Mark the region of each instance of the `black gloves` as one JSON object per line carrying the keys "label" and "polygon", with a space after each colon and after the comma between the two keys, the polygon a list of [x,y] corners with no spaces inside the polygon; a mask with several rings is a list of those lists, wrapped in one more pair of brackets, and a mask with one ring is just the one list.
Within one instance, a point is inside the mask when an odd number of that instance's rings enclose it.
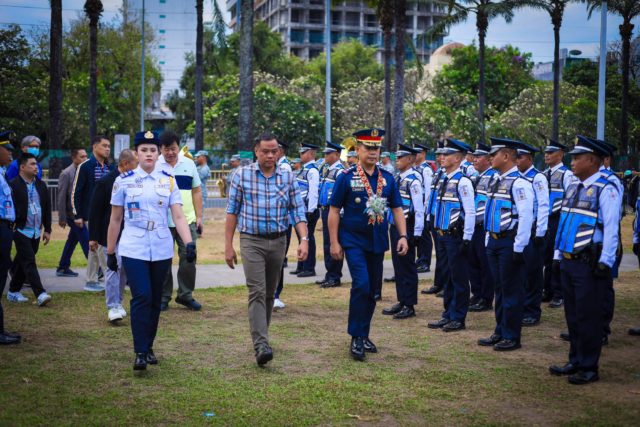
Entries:
{"label": "black gloves", "polygon": [[195,262],[197,254],[196,253],[196,244],[193,242],[186,244],[186,261],[190,263]]}
{"label": "black gloves", "polygon": [[605,264],[603,263],[598,263],[595,269],[594,270],[594,275],[599,278],[605,279],[607,278],[611,278],[611,268]]}
{"label": "black gloves", "polygon": [[539,237],[534,237],[534,245],[538,248],[543,248],[545,244],[545,237],[543,236]]}
{"label": "black gloves", "polygon": [[553,260],[552,263],[552,272],[555,274],[560,274],[560,261],[558,260]]}
{"label": "black gloves", "polygon": [[470,247],[471,243],[469,240],[463,240],[460,245],[459,248],[459,254],[464,256],[468,254],[469,252]]}
{"label": "black gloves", "polygon": [[519,265],[524,264],[525,261],[524,256],[522,252],[515,252],[514,250],[513,255],[513,263]]}
{"label": "black gloves", "polygon": [[107,266],[111,271],[116,272],[118,271],[118,267],[117,258],[115,253],[113,253],[107,255]]}

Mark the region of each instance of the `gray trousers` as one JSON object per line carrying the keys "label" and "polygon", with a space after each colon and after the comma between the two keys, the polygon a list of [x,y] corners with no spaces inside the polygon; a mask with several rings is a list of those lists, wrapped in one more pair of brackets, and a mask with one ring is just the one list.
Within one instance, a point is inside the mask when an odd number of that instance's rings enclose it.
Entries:
{"label": "gray trousers", "polygon": [[[127,280],[126,274],[122,265],[121,258],[116,247],[116,253],[118,264],[118,271],[114,272],[106,266],[105,275],[105,293],[107,309],[116,308],[122,305],[124,290]],[[107,247],[102,245],[101,249],[103,249],[106,257],[107,251]]]}
{"label": "gray trousers", "polygon": [[270,323],[274,300],[274,294],[280,278],[285,254],[286,236],[271,240],[252,235],[240,234],[240,247],[242,262],[248,289],[248,310],[250,329],[254,347],[256,351],[263,345],[268,345],[268,328]]}
{"label": "gray trousers", "polygon": [[[169,227],[174,240],[178,246],[179,266],[178,265],[177,279],[178,283],[177,298],[186,301],[191,301],[193,298],[192,294],[195,287],[196,271],[196,262],[190,263],[186,261],[186,247],[184,243],[177,232],[175,227]],[[162,297],[162,303],[168,303],[171,299],[173,288],[173,275],[171,267],[168,272],[163,286]],[[193,242],[196,242],[197,237],[196,224],[192,222],[189,227]]]}

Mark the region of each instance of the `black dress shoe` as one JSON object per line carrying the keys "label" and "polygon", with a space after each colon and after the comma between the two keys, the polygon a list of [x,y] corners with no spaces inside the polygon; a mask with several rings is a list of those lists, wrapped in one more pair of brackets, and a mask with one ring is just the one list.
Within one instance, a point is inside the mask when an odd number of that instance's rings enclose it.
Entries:
{"label": "black dress shoe", "polygon": [[341,281],[339,280],[327,280],[320,286],[323,288],[328,288],[337,287],[341,286]]}
{"label": "black dress shoe", "polygon": [[512,340],[504,339],[499,342],[495,344],[494,345],[493,347],[495,351],[512,351],[521,348],[521,344],[519,342]]}
{"label": "black dress shoe", "polygon": [[264,365],[273,359],[273,353],[272,348],[266,345],[264,345],[257,351],[256,356],[256,361],[259,366],[263,366]]}
{"label": "black dress shoe", "polygon": [[599,380],[599,376],[597,371],[579,371],[574,374],[568,377],[568,382],[575,385],[582,385],[597,381]]}
{"label": "black dress shoe", "polygon": [[552,299],[552,295],[550,293],[543,291],[542,298],[542,302],[550,302]]}
{"label": "black dress shoe", "polygon": [[415,317],[415,311],[413,307],[414,306],[404,306],[400,311],[393,315],[394,320],[395,319],[404,319],[412,317]]}
{"label": "black dress shoe", "polygon": [[469,306],[469,311],[474,312],[480,312],[489,311],[493,308],[491,303],[483,299],[480,300],[480,301],[473,305]]}
{"label": "black dress shoe", "polygon": [[315,284],[322,285],[328,281],[329,280],[325,278],[323,279],[317,280],[316,279]]}
{"label": "black dress shoe", "polygon": [[397,303],[392,306],[388,308],[383,309],[382,312],[383,315],[394,315],[402,310],[404,306],[399,303]]}
{"label": "black dress shoe", "polygon": [[552,299],[548,306],[550,308],[558,308],[562,307],[563,303],[563,299],[561,298],[555,298],[553,299]]}
{"label": "black dress shoe", "polygon": [[628,334],[634,336],[640,336],[640,328],[629,328],[628,330]]}
{"label": "black dress shoe", "polygon": [[374,300],[377,301],[381,301],[382,297],[381,298],[381,294],[375,294],[374,296]]}
{"label": "black dress shoe", "polygon": [[570,336],[569,332],[563,331],[562,331],[559,336],[561,340],[565,341],[570,342]]}
{"label": "black dress shoe", "polygon": [[364,338],[362,337],[352,337],[350,349],[350,353],[352,357],[356,360],[360,361],[364,361],[365,357]]}
{"label": "black dress shoe", "polygon": [[436,297],[441,298],[445,297],[444,296],[444,291],[443,290],[439,291],[437,294],[436,292]]}
{"label": "black dress shoe", "polygon": [[492,336],[486,338],[482,338],[477,341],[477,344],[481,346],[492,346],[496,344],[502,340],[502,337],[498,335],[494,334],[490,335]]}
{"label": "black dress shoe", "polygon": [[195,299],[187,300],[177,298],[176,297],[175,302],[184,306],[194,311],[200,311],[202,307],[201,306]]}
{"label": "black dress shoe", "polygon": [[147,366],[147,354],[145,353],[136,353],[136,356],[134,362],[133,369],[136,370],[146,370]]}
{"label": "black dress shoe", "polygon": [[312,270],[308,271],[302,271],[297,274],[297,277],[303,278],[306,277],[312,277],[316,276],[316,272]]}
{"label": "black dress shoe", "polygon": [[3,334],[10,337],[20,339],[22,338],[20,334],[6,331],[5,331],[1,334]]}
{"label": "black dress shoe", "polygon": [[146,360],[148,364],[153,365],[157,365],[158,363],[158,361],[152,349],[150,349],[147,354]]}
{"label": "black dress shoe", "polygon": [[553,365],[549,367],[549,372],[553,375],[559,376],[566,375],[572,375],[576,373],[577,369],[572,363],[568,362],[563,366]]}
{"label": "black dress shoe", "polygon": [[430,272],[430,266],[424,265],[420,265],[422,266],[417,267],[417,272],[419,273],[423,273]]}
{"label": "black dress shoe", "polygon": [[539,324],[540,322],[540,320],[532,317],[527,317],[522,320],[522,326],[529,327],[535,326]]}
{"label": "black dress shoe", "polygon": [[366,352],[373,353],[378,353],[377,348],[373,342],[367,337],[363,338],[364,347],[364,351]]}
{"label": "black dress shoe", "polygon": [[386,283],[391,283],[395,282],[395,276],[391,276],[393,277],[385,278],[384,277],[383,282]]}
{"label": "black dress shoe", "polygon": [[289,273],[289,274],[294,275],[296,275],[302,272],[302,270],[296,269],[295,270],[291,270]]}
{"label": "black dress shoe", "polygon": [[453,320],[444,325],[442,329],[445,332],[450,332],[457,331],[465,329],[465,323],[458,321]]}
{"label": "black dress shoe", "polygon": [[431,294],[436,294],[442,290],[442,287],[432,286],[430,288],[422,290],[421,293],[424,294],[430,295]]}
{"label": "black dress shoe", "polygon": [[450,322],[450,320],[445,318],[442,318],[437,321],[429,322],[428,321],[427,327],[431,329],[439,329],[443,328],[446,324]]}
{"label": "black dress shoe", "polygon": [[482,298],[473,296],[475,297],[471,297],[469,301],[469,306],[472,306],[476,304],[482,300]]}
{"label": "black dress shoe", "polygon": [[9,335],[5,333],[0,333],[0,345],[5,345],[16,344],[20,343],[21,339],[17,337]]}
{"label": "black dress shoe", "polygon": [[160,311],[163,312],[168,310],[169,306],[167,302],[162,302],[160,306]]}

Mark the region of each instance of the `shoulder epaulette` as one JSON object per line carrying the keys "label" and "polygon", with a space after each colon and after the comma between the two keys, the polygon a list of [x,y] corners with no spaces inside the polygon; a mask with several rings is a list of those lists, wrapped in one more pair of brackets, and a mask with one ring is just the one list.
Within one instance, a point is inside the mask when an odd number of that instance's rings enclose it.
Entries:
{"label": "shoulder epaulette", "polygon": [[120,178],[125,178],[133,175],[134,173],[134,171],[132,170],[125,172],[120,175]]}

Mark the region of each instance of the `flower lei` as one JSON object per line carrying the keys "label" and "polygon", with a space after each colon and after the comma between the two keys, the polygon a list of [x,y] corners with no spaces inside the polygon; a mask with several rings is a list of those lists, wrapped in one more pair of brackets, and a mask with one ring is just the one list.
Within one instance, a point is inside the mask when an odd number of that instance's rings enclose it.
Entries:
{"label": "flower lei", "polygon": [[368,179],[363,169],[359,163],[357,166],[357,172],[366,190],[368,197],[365,213],[369,215],[368,225],[381,224],[384,220],[384,214],[386,211],[386,199],[381,197],[384,184],[384,181],[381,170],[378,170],[378,177],[376,187],[376,194],[374,195]]}

